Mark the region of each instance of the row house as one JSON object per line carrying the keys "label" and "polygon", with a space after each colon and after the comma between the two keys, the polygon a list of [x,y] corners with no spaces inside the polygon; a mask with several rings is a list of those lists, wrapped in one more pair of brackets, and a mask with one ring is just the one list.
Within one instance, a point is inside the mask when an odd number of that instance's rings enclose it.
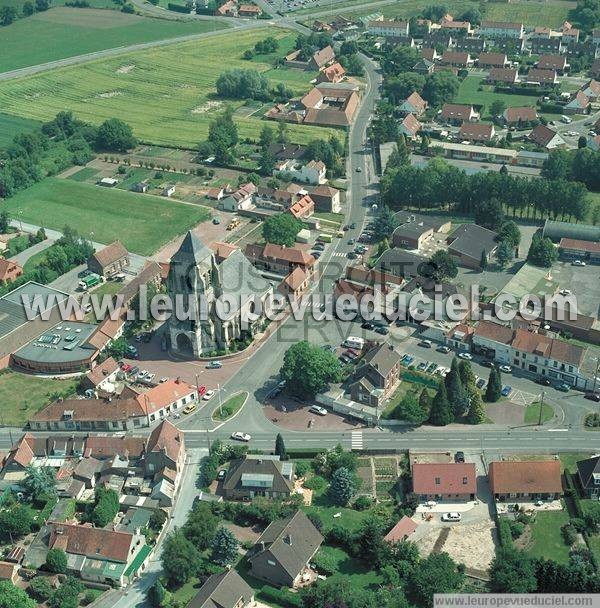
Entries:
{"label": "row house", "polygon": [[407,38],[409,35],[409,21],[404,21],[386,20],[382,19],[378,20],[370,21],[367,26],[367,31],[370,35],[389,37],[402,37]]}
{"label": "row house", "polygon": [[513,85],[518,82],[519,78],[518,70],[516,68],[494,67],[489,72],[487,78],[487,82],[493,84]]}
{"label": "row house", "polygon": [[483,53],[479,55],[478,62],[478,67],[486,69],[495,68],[502,68],[506,67],[509,63],[506,53]]}
{"label": "row house", "polygon": [[523,38],[524,31],[524,27],[522,23],[510,22],[501,22],[485,20],[484,19],[478,29],[478,34],[481,36],[493,39],[498,38]]}

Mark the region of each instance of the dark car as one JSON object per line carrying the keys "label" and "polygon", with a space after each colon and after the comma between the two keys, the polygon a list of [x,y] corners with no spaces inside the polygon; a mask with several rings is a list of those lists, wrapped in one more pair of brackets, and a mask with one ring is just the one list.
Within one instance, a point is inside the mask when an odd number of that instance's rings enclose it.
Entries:
{"label": "dark car", "polygon": [[491,361],[487,360],[483,360],[480,364],[481,366],[489,368],[493,367],[493,363]]}
{"label": "dark car", "polygon": [[354,222],[350,224],[350,229],[355,229],[356,227],[356,222],[355,224]]}
{"label": "dark car", "polygon": [[589,392],[585,394],[585,398],[596,402],[600,402],[600,393],[596,392]]}
{"label": "dark car", "polygon": [[551,381],[547,378],[541,377],[535,379],[535,382],[540,385],[545,386],[549,386],[551,385]]}
{"label": "dark car", "polygon": [[373,323],[369,322],[364,322],[361,326],[361,328],[368,330],[373,330],[375,326],[374,325]]}
{"label": "dark car", "polygon": [[217,479],[220,480],[224,480],[226,476],[226,472],[227,473],[225,469],[220,469],[217,475]]}
{"label": "dark car", "polygon": [[321,252],[320,251],[316,251],[312,253],[313,257],[316,259],[320,258],[321,254]]}
{"label": "dark car", "polygon": [[347,253],[347,258],[350,259],[355,259],[358,257],[357,253],[351,251]]}
{"label": "dark car", "polygon": [[374,331],[379,334],[384,335],[390,334],[389,333],[389,329],[386,327],[382,327],[378,326],[380,327],[376,327]]}
{"label": "dark car", "polygon": [[455,454],[455,462],[460,463],[464,463],[465,461],[465,456],[463,451],[457,451]]}

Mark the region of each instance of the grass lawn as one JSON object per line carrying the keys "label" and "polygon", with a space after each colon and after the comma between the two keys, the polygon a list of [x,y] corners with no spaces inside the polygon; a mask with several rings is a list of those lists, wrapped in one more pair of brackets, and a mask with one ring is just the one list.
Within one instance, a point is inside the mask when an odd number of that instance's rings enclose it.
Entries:
{"label": "grass lawn", "polygon": [[130,251],[148,256],[176,236],[210,217],[210,213],[206,208],[189,205],[163,198],[144,195],[56,178],[47,178],[4,202],[4,208],[14,217],[18,211],[22,212],[23,221],[50,228],[60,230],[67,224],[88,238],[93,231],[93,241],[109,244],[119,238]]}
{"label": "grass lawn", "polygon": [[600,561],[600,535],[596,535],[589,537],[588,543],[591,551],[594,555],[597,561]]}
{"label": "grass lawn", "polygon": [[76,379],[63,380],[44,378],[3,370],[0,374],[0,413],[1,419],[0,424],[10,426],[22,426],[30,417],[56,398],[60,394],[64,396],[74,393],[77,383]]}
{"label": "grass lawn", "polygon": [[[540,403],[532,403],[526,407],[524,421],[527,424],[537,424],[539,420],[539,415]],[[552,407],[545,402],[542,409],[542,423],[552,419],[554,412]]]}
{"label": "grass lawn", "polygon": [[542,2],[534,0],[525,0],[508,4],[502,4],[490,3],[486,5],[485,19],[496,21],[511,21],[522,22],[526,25],[533,26],[541,25],[551,27],[559,27],[567,19],[569,10],[575,8],[576,3],[562,0],[555,0],[548,2]]}
{"label": "grass lawn", "polygon": [[179,605],[186,606],[203,585],[197,577],[191,577],[189,581],[172,593],[172,598],[174,602],[177,601]]}
{"label": "grass lawn", "polygon": [[[220,72],[232,68],[253,68],[265,75],[271,84],[283,82],[298,96],[308,91],[317,73],[274,67],[272,62],[248,61],[242,58],[244,51],[253,48],[256,42],[270,35],[283,40],[290,36],[290,31],[259,28],[210,38],[139,51],[8,81],[0,88],[0,106],[8,114],[43,120],[51,119],[61,110],[72,110],[78,118],[97,124],[111,117],[121,118],[131,125],[136,136],[146,142],[193,148],[207,136],[209,125],[215,115],[230,103],[236,111],[234,119],[238,127],[240,140],[248,138],[256,141],[263,126],[262,113],[249,116],[256,109],[244,107],[245,101],[217,99],[215,95],[215,84]],[[328,138],[333,132],[343,139],[342,130],[312,126],[288,124],[288,135],[294,143],[305,143],[317,137]]]}
{"label": "grass lawn", "polygon": [[222,404],[222,416],[220,413],[218,407],[212,415],[214,421],[224,421],[234,416],[241,408],[244,404],[248,396],[248,392],[242,392],[230,398]]}
{"label": "grass lawn", "polygon": [[577,470],[576,465],[577,461],[583,460],[589,458],[593,452],[569,452],[567,453],[561,453],[559,457],[561,464],[561,469],[569,471],[574,474]]}
{"label": "grass lawn", "polygon": [[99,169],[92,167],[85,167],[70,175],[70,176],[67,178],[77,182],[86,182],[91,180],[99,173]]}
{"label": "grass lawn", "polygon": [[532,532],[531,544],[527,549],[527,553],[534,558],[541,558],[552,559],[560,563],[567,563],[569,558],[569,548],[564,542],[560,527],[569,522],[569,517],[566,510],[558,511],[537,512],[535,523],[531,524]]}
{"label": "grass lawn", "polygon": [[40,124],[38,121],[0,113],[0,148],[3,148],[9,145],[17,134],[30,132],[37,128]]}
{"label": "grass lawn", "polygon": [[[459,89],[458,95],[455,101],[457,103],[470,103],[483,106],[482,113],[482,118],[490,119],[489,108],[492,103],[497,100],[502,100],[509,107],[536,105],[537,97],[533,96],[509,94],[499,94],[494,92],[492,86],[484,84],[485,76],[468,75],[462,82]],[[481,85],[484,90],[479,90]]]}
{"label": "grass lawn", "polygon": [[377,589],[381,583],[381,576],[376,572],[360,561],[350,556],[341,548],[329,546],[322,546],[319,550],[319,554],[327,556],[335,565],[336,573],[328,577],[328,580],[334,580],[340,582],[345,579],[355,586],[364,589]]}
{"label": "grass lawn", "polygon": [[38,13],[30,17],[19,20],[10,26],[3,28],[0,40],[0,72],[7,71],[78,55],[116,47],[221,29],[225,27],[223,23],[203,21],[190,21],[184,22],[165,20],[126,14],[114,11],[57,7],[46,12]]}

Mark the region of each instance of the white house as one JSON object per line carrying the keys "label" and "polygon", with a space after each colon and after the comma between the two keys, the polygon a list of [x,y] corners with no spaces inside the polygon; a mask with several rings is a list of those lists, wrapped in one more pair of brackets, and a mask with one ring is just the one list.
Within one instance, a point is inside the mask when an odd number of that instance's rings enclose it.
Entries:
{"label": "white house", "polygon": [[489,21],[483,20],[478,29],[479,36],[493,38],[512,38],[519,39],[523,37],[524,31],[523,23],[509,22],[503,22]]}
{"label": "white house", "polygon": [[405,21],[381,20],[369,21],[367,28],[369,34],[378,36],[391,37],[408,37],[409,33],[409,23]]}
{"label": "white house", "polygon": [[321,161],[310,160],[306,165],[299,164],[295,159],[289,159],[279,162],[273,171],[273,175],[276,176],[283,174],[289,174],[293,180],[315,185],[326,183],[326,165]]}

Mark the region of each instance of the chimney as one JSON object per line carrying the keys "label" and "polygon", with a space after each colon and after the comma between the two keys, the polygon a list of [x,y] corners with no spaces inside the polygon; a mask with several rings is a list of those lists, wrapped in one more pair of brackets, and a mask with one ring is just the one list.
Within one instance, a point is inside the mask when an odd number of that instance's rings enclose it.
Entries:
{"label": "chimney", "polygon": [[284,542],[290,546],[292,546],[292,538],[290,534],[287,534],[285,538],[284,537]]}
{"label": "chimney", "polygon": [[182,377],[178,376],[175,381],[175,383],[179,384],[181,382],[181,378]]}

